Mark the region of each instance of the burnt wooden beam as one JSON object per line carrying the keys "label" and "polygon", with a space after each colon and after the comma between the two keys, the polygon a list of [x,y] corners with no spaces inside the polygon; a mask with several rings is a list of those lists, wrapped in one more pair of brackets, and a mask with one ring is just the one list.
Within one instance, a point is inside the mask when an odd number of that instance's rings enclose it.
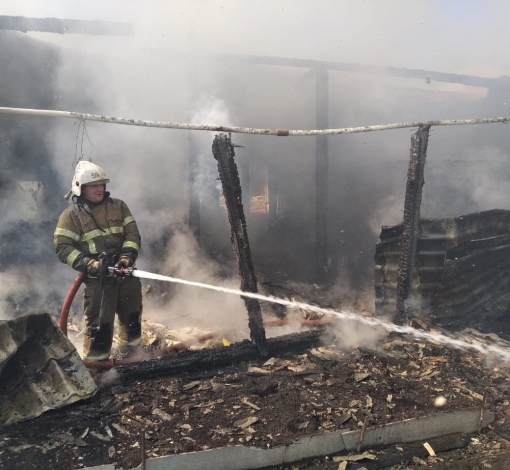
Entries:
{"label": "burnt wooden beam", "polygon": [[[461,84],[467,86],[490,88],[507,84],[510,78],[505,75],[495,78],[442,72],[420,69],[412,69],[401,67],[379,66],[364,64],[351,63],[282,57],[233,54],[208,54],[201,52],[197,52],[197,58],[206,61],[220,61],[236,64],[243,64],[267,66],[294,67],[309,69],[324,68],[329,71],[333,71],[373,75],[382,75],[393,76],[408,79],[424,80],[428,83],[432,81]],[[146,48],[145,51],[157,55],[168,56],[168,51],[158,48]],[[176,50],[175,55],[180,54]]]}
{"label": "burnt wooden beam", "polygon": [[[234,158],[235,152],[227,135],[220,134],[215,136],[212,147],[213,155],[217,162],[219,174],[222,185],[231,231],[232,246],[238,260],[238,266],[241,279],[241,291],[258,293],[257,282],[251,257],[246,221],[242,201],[242,193],[238,171]],[[243,299],[246,305],[249,319],[250,337],[264,356],[266,350],[265,346],[266,340],[260,305],[258,300],[244,297]]]}
{"label": "burnt wooden beam", "polygon": [[[316,211],[315,244],[316,254],[316,269],[317,281],[324,284],[328,278],[329,265],[328,260],[328,173],[329,167],[328,144],[327,136],[316,136],[315,141],[315,183],[316,199],[315,203]],[[329,126],[329,80],[327,68],[316,68],[316,75],[315,99],[316,113],[316,127],[319,129],[327,129]]]}
{"label": "burnt wooden beam", "polygon": [[[123,382],[131,382],[131,381],[184,373],[207,369],[220,368],[243,362],[247,362],[259,359],[264,355],[257,346],[248,340],[244,340],[229,347],[209,348],[193,351],[182,351],[175,355],[169,355],[150,359],[137,363],[123,365],[115,368]],[[265,346],[266,354],[277,357],[290,353],[301,353],[319,345],[332,338],[327,331],[319,329],[285,335],[267,339]]]}
{"label": "burnt wooden beam", "polygon": [[322,68],[326,70],[355,73],[370,74],[387,75],[410,79],[416,79],[449,83],[456,83],[468,86],[490,88],[500,82],[501,78],[492,78],[450,73],[439,72],[420,69],[411,69],[396,67],[377,66],[362,64],[347,63],[332,61],[323,61],[308,59],[301,59],[280,57],[262,56],[250,56],[231,54],[219,54],[214,57],[239,63],[246,63],[256,65],[310,68]]}
{"label": "burnt wooden beam", "polygon": [[133,24],[121,22],[76,20],[51,18],[30,18],[19,16],[0,16],[0,30],[12,30],[26,33],[30,31],[63,34],[99,35],[116,36],[134,36]]}
{"label": "burnt wooden beam", "polygon": [[417,132],[412,135],[409,166],[408,168],[404,209],[403,232],[401,236],[399,270],[397,280],[397,303],[396,322],[402,324],[409,323],[411,312],[410,299],[416,255],[417,244],[419,236],[420,211],[424,181],[424,169],[429,135],[430,125],[419,127]]}

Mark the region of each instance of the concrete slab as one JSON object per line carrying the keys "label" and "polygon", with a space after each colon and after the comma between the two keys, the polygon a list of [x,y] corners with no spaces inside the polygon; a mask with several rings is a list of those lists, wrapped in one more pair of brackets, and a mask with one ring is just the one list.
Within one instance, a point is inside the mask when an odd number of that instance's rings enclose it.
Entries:
{"label": "concrete slab", "polygon": [[[360,431],[337,431],[320,435],[304,437],[289,445],[270,449],[238,446],[213,449],[207,451],[190,453],[147,459],[145,463],[145,470],[195,470],[200,467],[210,470],[250,470],[287,464],[310,458],[335,454],[357,449]],[[479,431],[480,409],[443,412],[421,418],[412,419],[377,427],[367,428],[361,448],[364,449],[401,443],[424,441],[445,435],[461,433],[469,434]],[[482,428],[495,421],[495,414],[486,410],[482,422]],[[92,467],[85,470],[115,470],[115,466]],[[135,470],[142,470],[140,465]]]}
{"label": "concrete slab", "polygon": [[[372,448],[377,446],[394,444],[395,443],[406,443],[429,439],[450,434],[461,433],[470,434],[478,431],[479,425],[480,409],[474,409],[472,410],[462,410],[451,412],[442,412],[421,418],[412,419],[377,427],[367,428],[364,437],[361,449]],[[357,450],[360,435],[360,431],[347,432],[342,435],[347,451]],[[489,424],[494,421],[495,417],[493,413],[486,411],[481,427],[485,427]]]}
{"label": "concrete slab", "polygon": [[279,465],[318,456],[342,452],[345,448],[342,438],[342,432],[334,432],[329,434],[305,437],[288,446],[265,449],[239,446],[216,449],[200,452],[176,455],[147,460],[145,464],[146,470],[195,470],[199,468],[206,468],[212,470],[220,470],[255,469]]}

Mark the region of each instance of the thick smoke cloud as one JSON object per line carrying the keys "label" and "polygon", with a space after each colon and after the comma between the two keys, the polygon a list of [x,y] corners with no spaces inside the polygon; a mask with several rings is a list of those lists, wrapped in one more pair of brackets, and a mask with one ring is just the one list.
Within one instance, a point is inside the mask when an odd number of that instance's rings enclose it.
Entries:
{"label": "thick smoke cloud", "polygon": [[[296,0],[251,2],[223,1],[134,1],[42,2],[3,0],[0,14],[132,22],[136,31],[133,38],[77,36],[5,32],[2,50],[16,57],[17,47],[26,37],[47,43],[58,53],[58,63],[52,63],[53,101],[9,100],[14,106],[47,107],[146,119],[279,128],[315,128],[314,76],[307,69],[222,63],[213,54],[253,54],[393,66],[494,77],[509,73],[510,61],[502,28],[510,7],[502,2],[386,2],[328,1],[317,4]],[[76,156],[94,160],[110,173],[112,195],[127,201],[139,222],[145,246],[139,267],[217,282],[237,283],[225,211],[218,204],[219,192],[215,164],[211,154],[212,134],[195,134],[202,167],[196,181],[202,204],[202,250],[198,250],[186,227],[189,207],[188,166],[188,136],[186,132],[86,123],[87,137],[76,121],[51,121],[51,131],[43,131],[45,155],[56,181],[51,188],[67,188],[72,175],[72,163]],[[337,297],[352,288],[364,303],[372,285],[374,248],[381,225],[390,225],[401,221],[411,131],[400,131],[330,137],[329,222],[330,259]],[[240,170],[243,182],[249,180],[253,196],[266,170],[277,187],[280,211],[273,216],[250,212],[248,220],[254,260],[261,280],[308,282],[314,281],[315,205],[314,138],[283,138],[235,135],[234,141],[247,147],[236,149],[239,164],[250,162]],[[413,120],[509,115],[510,95],[503,89],[488,94],[487,89],[383,76],[330,72],[330,127],[356,126]],[[505,126],[497,125],[459,128],[434,128],[430,139],[423,207],[425,217],[441,217],[494,208],[510,208],[506,173],[509,145]],[[31,118],[18,119],[23,129],[50,125]],[[170,310],[176,316],[186,294],[178,292]],[[54,214],[66,208],[61,199],[50,204]],[[212,299],[185,308],[197,311]],[[210,257],[220,262],[221,269],[212,268]],[[228,307],[225,318],[241,306]],[[245,208],[250,194],[245,190]],[[22,165],[28,173],[31,164]]]}

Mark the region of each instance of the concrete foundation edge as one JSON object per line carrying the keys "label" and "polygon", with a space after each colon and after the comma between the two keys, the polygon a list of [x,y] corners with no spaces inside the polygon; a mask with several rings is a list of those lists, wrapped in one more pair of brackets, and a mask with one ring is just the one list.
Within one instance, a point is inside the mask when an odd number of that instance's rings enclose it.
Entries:
{"label": "concrete foundation edge", "polygon": [[[361,431],[338,431],[319,435],[304,437],[289,445],[267,449],[239,446],[219,448],[205,451],[165,456],[145,460],[145,470],[194,470],[198,468],[206,468],[210,470],[240,470],[257,469],[291,463],[305,459],[357,450]],[[456,433],[471,434],[493,422],[496,415],[486,410],[480,423],[480,409],[441,412],[421,418],[417,418],[375,427],[367,428],[360,449],[419,441]],[[83,470],[116,470],[115,464],[91,467]],[[136,470],[142,469],[141,464]]]}

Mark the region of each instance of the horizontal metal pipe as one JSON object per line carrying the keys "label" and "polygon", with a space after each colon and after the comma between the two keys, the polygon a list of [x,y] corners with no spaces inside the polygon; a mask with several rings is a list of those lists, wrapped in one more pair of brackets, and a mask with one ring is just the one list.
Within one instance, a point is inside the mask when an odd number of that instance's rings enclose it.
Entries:
{"label": "horizontal metal pipe", "polygon": [[309,136],[350,134],[426,126],[448,126],[502,123],[510,122],[510,116],[502,117],[455,120],[419,121],[411,121],[391,124],[316,130],[299,130],[271,129],[231,126],[206,125],[143,120],[137,119],[128,119],[101,115],[64,111],[17,108],[5,107],[0,107],[0,113],[44,117],[58,117],[125,125],[144,127],[202,131],[225,132],[244,134],[282,136]]}

